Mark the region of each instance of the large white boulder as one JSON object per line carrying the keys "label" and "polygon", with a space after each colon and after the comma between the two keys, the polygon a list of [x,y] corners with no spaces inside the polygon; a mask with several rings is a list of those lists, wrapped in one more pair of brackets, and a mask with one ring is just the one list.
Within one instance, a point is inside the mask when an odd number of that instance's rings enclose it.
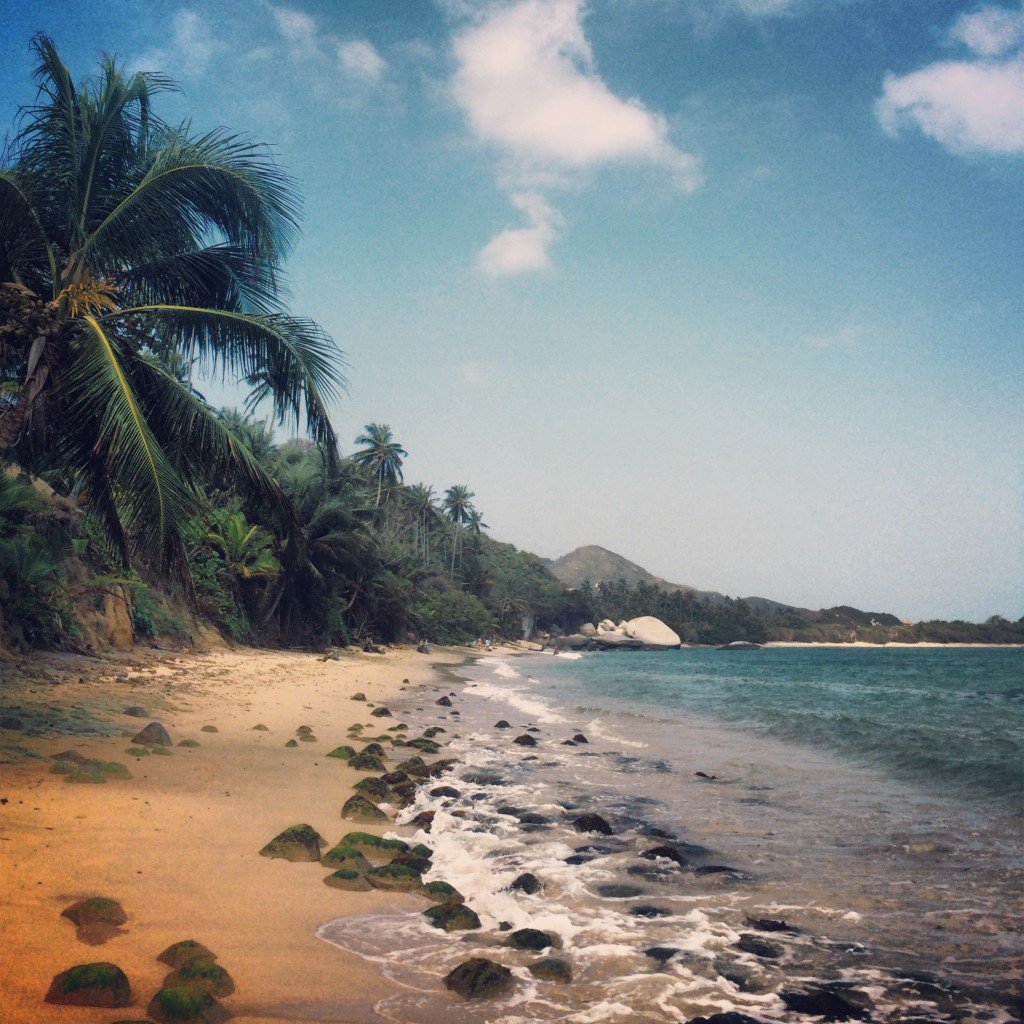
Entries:
{"label": "large white boulder", "polygon": [[598,633],[610,632],[614,632],[616,629],[615,623],[608,619],[604,619],[598,624],[597,629]]}
{"label": "large white boulder", "polygon": [[628,636],[642,642],[645,649],[657,650],[677,648],[681,645],[681,639],[679,635],[658,618],[651,616],[642,616],[631,620],[624,624],[623,632]]}
{"label": "large white boulder", "polygon": [[596,636],[598,631],[593,623],[585,623],[579,628],[579,633],[585,636],[590,637]]}
{"label": "large white boulder", "polygon": [[600,649],[630,649],[635,650],[642,649],[644,645],[641,640],[628,636],[624,632],[614,631],[605,631],[597,635],[594,640]]}

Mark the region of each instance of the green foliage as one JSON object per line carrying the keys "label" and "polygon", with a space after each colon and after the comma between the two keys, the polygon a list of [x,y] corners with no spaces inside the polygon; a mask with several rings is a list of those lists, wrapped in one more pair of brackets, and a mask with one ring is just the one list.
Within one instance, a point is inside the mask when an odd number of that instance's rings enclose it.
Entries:
{"label": "green foliage", "polygon": [[458,590],[451,589],[431,592],[412,606],[411,612],[419,628],[419,633],[433,642],[456,644],[469,642],[490,633],[494,626],[494,617],[481,600],[472,594]]}

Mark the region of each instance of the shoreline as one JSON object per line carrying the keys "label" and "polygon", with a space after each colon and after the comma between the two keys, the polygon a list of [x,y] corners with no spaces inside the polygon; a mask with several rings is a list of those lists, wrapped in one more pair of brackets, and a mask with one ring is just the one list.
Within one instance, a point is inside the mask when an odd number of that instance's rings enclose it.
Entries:
{"label": "shoreline", "polygon": [[[341,916],[426,905],[421,897],[377,891],[343,892],[323,885],[324,868],[258,856],[261,848],[284,829],[307,822],[333,846],[346,831],[395,829],[391,820],[376,828],[341,819],[340,807],[362,775],[326,753],[345,741],[347,725],[381,723],[369,709],[403,690],[445,683],[445,674],[481,652],[445,647],[425,656],[410,649],[391,649],[383,656],[345,651],[335,661],[291,652],[239,650],[202,654],[135,651],[129,656],[100,661],[56,655],[3,664],[2,714],[22,719],[24,729],[1,731],[0,873],[6,901],[0,936],[5,953],[0,984],[10,1024],[106,1024],[113,1018],[140,1017],[168,971],[155,957],[175,941],[193,937],[215,952],[238,989],[223,1001],[235,1021],[267,1024],[378,1020],[372,1005],[394,988],[371,963],[322,942],[315,933],[323,923]],[[76,964],[113,961],[127,973],[134,991],[130,1010],[57,1006],[42,1001],[54,976]],[[68,905],[93,896],[117,899],[129,918],[103,945],[85,944],[61,913]],[[134,778],[97,785],[74,785],[50,771],[51,755],[71,747],[87,757],[123,763]],[[174,742],[195,740],[199,747],[170,747],[173,757],[129,757],[130,737],[152,720],[165,724]],[[310,725],[318,741],[285,748],[300,725]],[[147,708],[146,719],[120,713],[133,704]],[[368,703],[349,701],[360,690]]]}

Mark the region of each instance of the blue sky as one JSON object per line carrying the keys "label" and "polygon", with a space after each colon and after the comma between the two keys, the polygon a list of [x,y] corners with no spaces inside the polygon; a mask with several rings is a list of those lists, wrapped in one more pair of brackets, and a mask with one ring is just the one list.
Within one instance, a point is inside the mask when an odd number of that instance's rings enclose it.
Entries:
{"label": "blue sky", "polygon": [[52,34],[76,77],[90,71],[100,50],[177,78],[184,93],[162,98],[164,117],[232,127],[270,143],[305,191],[305,234],[288,266],[293,308],[320,320],[347,354],[350,394],[335,410],[340,437],[350,440],[368,420],[387,421],[410,452],[407,480],[470,485],[495,536],[551,557],[584,543],[600,543],[677,582],[819,607],[841,602],[915,618],[1022,614],[1022,484],[1024,309],[1024,10],[1019,3],[865,0],[293,0],[274,2],[3,2],[0,112],[6,125],[31,97],[29,39],[36,29]]}

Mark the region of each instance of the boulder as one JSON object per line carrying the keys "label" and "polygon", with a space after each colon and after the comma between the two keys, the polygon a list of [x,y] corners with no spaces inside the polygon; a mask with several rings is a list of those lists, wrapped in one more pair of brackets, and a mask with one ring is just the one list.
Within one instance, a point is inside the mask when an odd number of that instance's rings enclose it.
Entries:
{"label": "boulder", "polygon": [[[179,741],[178,747],[185,748],[196,748],[200,746],[200,743],[194,739],[186,738]],[[137,748],[141,750],[145,748]]]}
{"label": "boulder", "polygon": [[824,1021],[869,1020],[871,1016],[872,1001],[866,995],[855,990],[835,985],[824,984],[819,986],[810,986],[805,990],[780,991],[779,995],[788,1009],[800,1014],[821,1017]]}
{"label": "boulder", "polygon": [[457,798],[461,795],[458,789],[449,785],[443,785],[432,788],[428,794],[433,797]]}
{"label": "boulder", "polygon": [[353,747],[346,745],[340,745],[325,755],[329,757],[348,761],[355,756],[356,752]]}
{"label": "boulder", "polygon": [[149,717],[149,712],[144,707],[138,706],[129,706],[123,710],[122,714],[130,717],[141,718]]}
{"label": "boulder", "polygon": [[579,744],[589,744],[589,741],[585,735],[581,733],[575,733],[571,738],[574,743]]}
{"label": "boulder", "polygon": [[527,747],[533,747],[537,746],[537,742],[535,738],[528,734],[524,734],[517,737],[513,740],[514,744]]}
{"label": "boulder", "polygon": [[537,876],[529,872],[525,872],[517,877],[511,884],[509,888],[514,891],[518,891],[530,895],[535,894],[541,890],[541,884]]}
{"label": "boulder", "polygon": [[616,628],[615,624],[609,619],[604,619],[597,625],[597,632],[601,633],[604,632],[614,632]]}
{"label": "boulder", "polygon": [[466,999],[480,999],[497,997],[510,991],[514,984],[514,977],[508,968],[482,957],[474,957],[458,965],[444,979],[445,987]]}
{"label": "boulder", "polygon": [[358,771],[383,772],[385,767],[379,756],[370,753],[360,752],[348,761],[348,766]]}
{"label": "boulder", "polygon": [[269,727],[262,723],[258,723],[252,727],[252,731],[269,731]]}
{"label": "boulder", "polygon": [[410,892],[420,890],[423,884],[420,874],[409,867],[398,864],[391,863],[379,867],[373,868],[364,875],[367,880],[373,888],[388,891]]}
{"label": "boulder", "polygon": [[639,650],[644,646],[642,640],[627,636],[624,632],[617,631],[601,632],[594,640],[601,649],[626,649]]}
{"label": "boulder", "polygon": [[386,754],[384,747],[378,742],[374,741],[367,744],[359,753],[366,754],[370,754],[379,757],[384,757]]}
{"label": "boulder", "polygon": [[356,794],[347,800],[341,810],[341,817],[346,819],[365,822],[384,821],[388,820],[387,815],[368,799],[360,794]]}
{"label": "boulder", "polygon": [[382,706],[376,708],[371,712],[371,716],[380,718],[393,717],[391,711],[387,708]]}
{"label": "boulder", "polygon": [[428,908],[423,914],[433,926],[448,932],[463,930],[476,930],[482,927],[480,919],[474,911],[462,903],[453,901],[444,903]]}
{"label": "boulder", "polygon": [[506,940],[508,945],[517,949],[540,952],[548,948],[560,949],[562,944],[561,940],[556,934],[532,928],[522,928],[511,932]]}
{"label": "boulder", "polygon": [[559,984],[569,984],[572,980],[572,970],[569,961],[558,957],[546,957],[528,965],[528,969],[533,976],[539,980],[553,982]]}
{"label": "boulder", "polygon": [[559,649],[578,650],[587,648],[591,643],[591,637],[578,633],[558,638],[553,645]]}
{"label": "boulder", "polygon": [[194,939],[178,941],[163,951],[156,959],[176,969],[193,960],[201,959],[208,960],[216,960],[216,956],[206,947]]}
{"label": "boulder", "polygon": [[596,627],[593,623],[585,623],[579,628],[578,633],[588,638],[596,636],[598,631]]}
{"label": "boulder", "polygon": [[408,852],[410,848],[408,843],[395,839],[388,839],[365,832],[349,832],[340,841],[339,846],[353,847],[361,852],[372,854],[379,858],[390,857],[402,852]]}
{"label": "boulder", "polygon": [[343,842],[338,844],[322,856],[321,863],[324,867],[344,868],[361,872],[369,870],[371,866],[369,862],[357,848]]}
{"label": "boulder", "polygon": [[201,727],[200,731],[207,733],[219,733],[219,728],[211,724],[208,724]]}
{"label": "boulder", "polygon": [[157,992],[149,1004],[146,1011],[147,1015],[159,1024],[222,1024],[230,1018],[228,1011],[207,991],[188,985],[182,985],[171,987],[166,987]]}
{"label": "boulder", "polygon": [[765,959],[777,959],[781,957],[783,952],[782,948],[775,944],[752,934],[742,934],[734,945],[734,948],[746,953]]}
{"label": "boulder", "polygon": [[322,848],[327,843],[309,824],[299,824],[285,830],[267,844],[260,852],[261,856],[283,859],[293,862],[319,862]]}
{"label": "boulder", "polygon": [[452,702],[449,697],[445,695],[441,697],[437,700],[435,702],[436,705],[444,707],[453,707]]}
{"label": "boulder", "polygon": [[365,702],[367,699],[364,693],[360,692],[356,692],[350,699],[354,701]]}
{"label": "boulder", "polygon": [[53,980],[45,997],[45,1002],[63,1005],[114,1008],[127,1007],[131,1000],[130,982],[124,972],[112,962],[97,962],[73,967],[57,975]]}
{"label": "boulder", "polygon": [[505,729],[512,728],[511,724],[506,720],[502,719],[495,724],[494,728],[499,729]]}
{"label": "boulder", "polygon": [[784,920],[765,918],[758,918],[749,916],[745,918],[747,925],[757,930],[772,933],[784,933],[799,934],[800,929],[795,926],[787,924]]}
{"label": "boulder", "polygon": [[464,903],[464,896],[448,883],[441,880],[435,880],[425,884],[423,889],[422,894],[432,901],[443,904]]}
{"label": "boulder", "polygon": [[172,988],[182,985],[200,989],[214,996],[221,997],[233,994],[236,989],[233,980],[227,971],[211,959],[196,958],[178,968],[166,977],[163,983],[164,988]]}
{"label": "boulder", "polygon": [[659,619],[653,616],[643,616],[629,620],[626,624],[624,631],[628,637],[641,640],[645,650],[661,650],[678,648],[682,642],[679,635]]}
{"label": "boulder", "polygon": [[0,718],[0,728],[15,731],[22,731],[24,728],[24,723],[21,718],[12,715]]}
{"label": "boulder", "polygon": [[370,776],[361,779],[353,787],[356,793],[360,794],[373,801],[379,802],[387,801],[390,795],[390,788],[379,778]]}
{"label": "boulder", "polygon": [[298,742],[295,738],[290,739],[284,744],[286,748],[298,748]]}
{"label": "boulder", "polygon": [[119,903],[115,900],[103,897],[92,897],[69,906],[62,911],[61,916],[69,919],[79,928],[85,928],[91,925],[103,924],[117,927],[127,922],[128,917]]}
{"label": "boulder", "polygon": [[156,746],[172,746],[172,740],[166,728],[160,723],[153,721],[132,738],[133,743],[149,747]]}
{"label": "boulder", "polygon": [[346,891],[370,891],[373,887],[360,871],[345,867],[337,870],[323,879],[325,885]]}

